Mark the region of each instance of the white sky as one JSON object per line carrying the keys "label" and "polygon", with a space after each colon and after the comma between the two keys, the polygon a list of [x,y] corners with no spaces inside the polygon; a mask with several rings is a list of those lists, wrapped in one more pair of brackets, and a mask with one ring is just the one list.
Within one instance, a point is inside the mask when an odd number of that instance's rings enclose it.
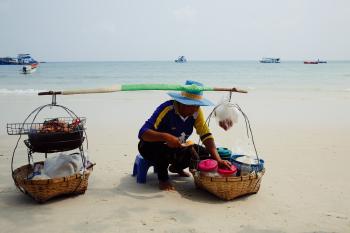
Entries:
{"label": "white sky", "polygon": [[0,56],[14,56],[18,53],[31,53],[36,59],[48,61],[114,61],[147,60],[172,60],[181,55],[187,56],[189,60],[256,60],[262,57],[279,57],[283,60],[323,59],[330,60],[350,60],[350,0],[216,0],[60,0],[0,0]]}

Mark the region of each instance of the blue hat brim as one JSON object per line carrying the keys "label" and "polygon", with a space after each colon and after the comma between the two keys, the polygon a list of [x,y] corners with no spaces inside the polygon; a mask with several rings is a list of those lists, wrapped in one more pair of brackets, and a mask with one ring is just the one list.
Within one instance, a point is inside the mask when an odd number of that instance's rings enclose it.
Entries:
{"label": "blue hat brim", "polygon": [[204,98],[199,100],[191,99],[188,98],[181,95],[181,94],[173,92],[168,92],[170,93],[166,93],[170,96],[175,100],[185,105],[203,106],[214,106],[214,104],[210,101]]}

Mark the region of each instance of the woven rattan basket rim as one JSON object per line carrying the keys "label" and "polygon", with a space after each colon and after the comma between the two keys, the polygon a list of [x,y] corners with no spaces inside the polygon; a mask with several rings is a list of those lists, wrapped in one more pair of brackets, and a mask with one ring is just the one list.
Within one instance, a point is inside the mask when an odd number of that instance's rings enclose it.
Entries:
{"label": "woven rattan basket rim", "polygon": [[[30,165],[28,164],[23,166],[22,166],[14,170],[14,176],[17,182],[25,185],[29,184],[32,185],[36,185],[53,184],[66,182],[70,180],[81,179],[85,179],[83,178],[88,177],[93,169],[91,167],[84,172],[83,174],[77,173],[73,175],[69,176],[62,177],[50,179],[32,180],[27,180],[21,177],[16,176],[23,170],[27,170]],[[44,162],[40,162],[38,163],[42,163]]]}
{"label": "woven rattan basket rim", "polygon": [[256,173],[252,173],[248,175],[244,176],[222,177],[211,177],[207,176],[195,175],[198,179],[210,181],[215,182],[239,182],[243,181],[256,179],[260,178],[264,175],[265,171],[265,167],[262,171]]}

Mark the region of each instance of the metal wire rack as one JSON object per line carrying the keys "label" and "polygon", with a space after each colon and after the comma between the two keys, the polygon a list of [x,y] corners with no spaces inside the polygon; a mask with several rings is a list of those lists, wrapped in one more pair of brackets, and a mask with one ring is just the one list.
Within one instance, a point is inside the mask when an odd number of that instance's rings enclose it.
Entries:
{"label": "metal wire rack", "polygon": [[7,126],[7,134],[10,135],[27,135],[30,133],[40,132],[40,130],[44,127],[46,123],[44,122],[48,122],[54,120],[68,124],[68,126],[72,124],[75,120],[79,120],[80,124],[78,125],[85,128],[79,128],[75,130],[81,130],[85,129],[86,118],[84,117],[75,118],[69,117],[59,117],[57,118],[45,118],[45,121],[41,123],[8,123]]}

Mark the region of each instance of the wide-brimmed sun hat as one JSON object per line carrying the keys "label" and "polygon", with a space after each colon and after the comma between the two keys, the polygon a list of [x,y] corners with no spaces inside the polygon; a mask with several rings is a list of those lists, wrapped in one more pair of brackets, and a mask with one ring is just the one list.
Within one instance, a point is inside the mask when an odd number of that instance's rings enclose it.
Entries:
{"label": "wide-brimmed sun hat", "polygon": [[[168,95],[172,97],[175,100],[185,105],[204,106],[213,106],[214,104],[210,101],[209,100],[204,98],[203,95],[203,91],[189,90],[191,91],[183,91],[179,93],[173,92],[169,92]],[[203,84],[195,81],[187,80],[185,84],[186,85],[190,85],[203,86]]]}

